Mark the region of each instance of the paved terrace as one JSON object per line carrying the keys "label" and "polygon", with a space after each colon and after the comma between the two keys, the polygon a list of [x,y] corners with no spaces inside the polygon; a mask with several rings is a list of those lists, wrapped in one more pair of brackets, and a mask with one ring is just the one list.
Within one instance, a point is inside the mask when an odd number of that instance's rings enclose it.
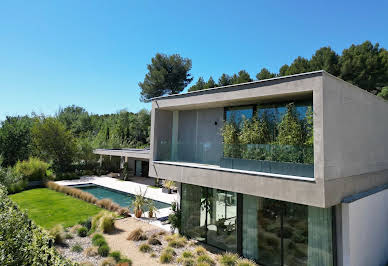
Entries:
{"label": "paved terrace", "polygon": [[[69,186],[70,185],[95,184],[101,186],[109,188],[123,192],[128,193],[135,195],[142,191],[143,194],[147,188],[146,196],[147,198],[158,201],[170,204],[175,201],[179,201],[178,194],[172,194],[162,193],[162,188],[154,188],[148,187],[147,183],[150,182],[144,182],[144,178],[139,178],[140,183],[132,181],[124,181],[113,178],[112,177],[104,176],[99,177],[95,176],[89,176],[74,180],[68,180],[56,181],[57,184]],[[166,230],[170,230],[170,225],[163,225],[159,220],[153,219],[142,218],[141,220],[146,221],[157,226],[162,228]],[[171,208],[165,208],[163,209],[159,209],[155,216],[158,218],[167,217],[171,212]],[[148,212],[143,214],[143,217],[148,217]],[[154,178],[145,178],[150,180]]]}

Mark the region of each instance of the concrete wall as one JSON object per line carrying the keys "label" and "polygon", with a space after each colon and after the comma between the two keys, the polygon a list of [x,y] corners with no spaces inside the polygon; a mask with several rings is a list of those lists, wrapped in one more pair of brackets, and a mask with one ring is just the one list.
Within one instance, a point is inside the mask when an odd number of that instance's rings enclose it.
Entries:
{"label": "concrete wall", "polygon": [[184,111],[179,111],[179,123],[178,142],[182,144],[179,150],[181,156],[191,162],[197,161],[201,161],[208,164],[218,164],[222,154],[222,141],[221,130],[223,123],[223,108],[214,108],[212,109],[204,109]]}
{"label": "concrete wall", "polygon": [[325,181],[325,189],[326,205],[334,205],[339,203],[344,197],[388,183],[388,141],[386,141],[388,134],[388,102],[381,99],[361,89],[328,74],[324,72],[322,98],[323,104],[322,108],[323,126],[323,146],[322,150],[323,158],[323,174]]}
{"label": "concrete wall", "polygon": [[326,180],[364,174],[388,169],[388,143],[387,139],[388,133],[388,102],[337,78],[325,73],[323,81],[323,124],[324,146],[324,173]]}
{"label": "concrete wall", "polygon": [[350,203],[342,203],[342,265],[345,266],[363,266],[367,265],[376,266],[385,266],[388,260],[388,188],[375,194],[365,197]]}

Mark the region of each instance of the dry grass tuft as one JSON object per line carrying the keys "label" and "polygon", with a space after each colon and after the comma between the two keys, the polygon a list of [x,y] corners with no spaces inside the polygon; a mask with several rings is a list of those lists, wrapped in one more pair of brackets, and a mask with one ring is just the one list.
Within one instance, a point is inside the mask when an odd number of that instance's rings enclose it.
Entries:
{"label": "dry grass tuft", "polygon": [[117,214],[121,216],[127,217],[131,217],[130,212],[128,208],[120,208],[117,210]]}
{"label": "dry grass tuft", "polygon": [[147,236],[146,236],[141,228],[138,228],[129,233],[128,238],[127,236],[127,240],[137,241],[146,240],[147,238]]}
{"label": "dry grass tuft", "polygon": [[84,254],[89,257],[93,257],[98,255],[98,247],[90,247],[86,249],[85,248]]}
{"label": "dry grass tuft", "polygon": [[71,196],[85,201],[90,203],[95,204],[99,200],[91,194],[87,192],[85,192],[79,189],[72,187],[64,186],[54,183],[56,182],[48,181],[50,182],[46,182],[46,187],[50,189],[54,190],[58,192],[64,193]]}

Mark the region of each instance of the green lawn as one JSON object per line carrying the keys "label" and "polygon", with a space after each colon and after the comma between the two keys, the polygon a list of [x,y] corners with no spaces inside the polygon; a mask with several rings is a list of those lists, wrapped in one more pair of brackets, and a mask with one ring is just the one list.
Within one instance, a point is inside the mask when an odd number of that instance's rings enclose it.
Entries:
{"label": "green lawn", "polygon": [[47,229],[52,227],[57,224],[62,224],[65,228],[74,225],[80,221],[96,214],[102,210],[101,208],[83,201],[46,188],[40,188],[38,189],[34,189],[21,192],[10,196],[11,199],[18,204],[20,208],[26,210],[30,218],[37,224]]}

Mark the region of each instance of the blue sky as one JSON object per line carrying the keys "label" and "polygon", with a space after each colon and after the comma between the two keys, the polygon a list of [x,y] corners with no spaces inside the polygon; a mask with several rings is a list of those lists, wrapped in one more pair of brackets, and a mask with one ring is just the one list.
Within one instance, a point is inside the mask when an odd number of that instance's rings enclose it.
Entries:
{"label": "blue sky", "polygon": [[193,60],[192,72],[195,79],[202,75],[207,79],[211,74],[216,80],[223,73],[233,74],[244,68],[254,77],[263,66],[275,72],[282,65],[291,62],[297,56],[310,57],[315,50],[323,46],[330,46],[339,53],[351,44],[366,41],[379,42],[381,46],[388,48],[388,22],[387,18],[388,1],[235,1],[223,0],[203,1],[161,0],[117,1],[12,1],[0,2],[0,121],[7,115],[24,115],[32,112],[53,114],[61,107],[73,104],[85,107],[91,113],[112,113],[124,108],[134,112],[151,105],[139,102],[138,82],[143,80],[146,72],[146,65],[157,52],[168,53],[178,53]]}

